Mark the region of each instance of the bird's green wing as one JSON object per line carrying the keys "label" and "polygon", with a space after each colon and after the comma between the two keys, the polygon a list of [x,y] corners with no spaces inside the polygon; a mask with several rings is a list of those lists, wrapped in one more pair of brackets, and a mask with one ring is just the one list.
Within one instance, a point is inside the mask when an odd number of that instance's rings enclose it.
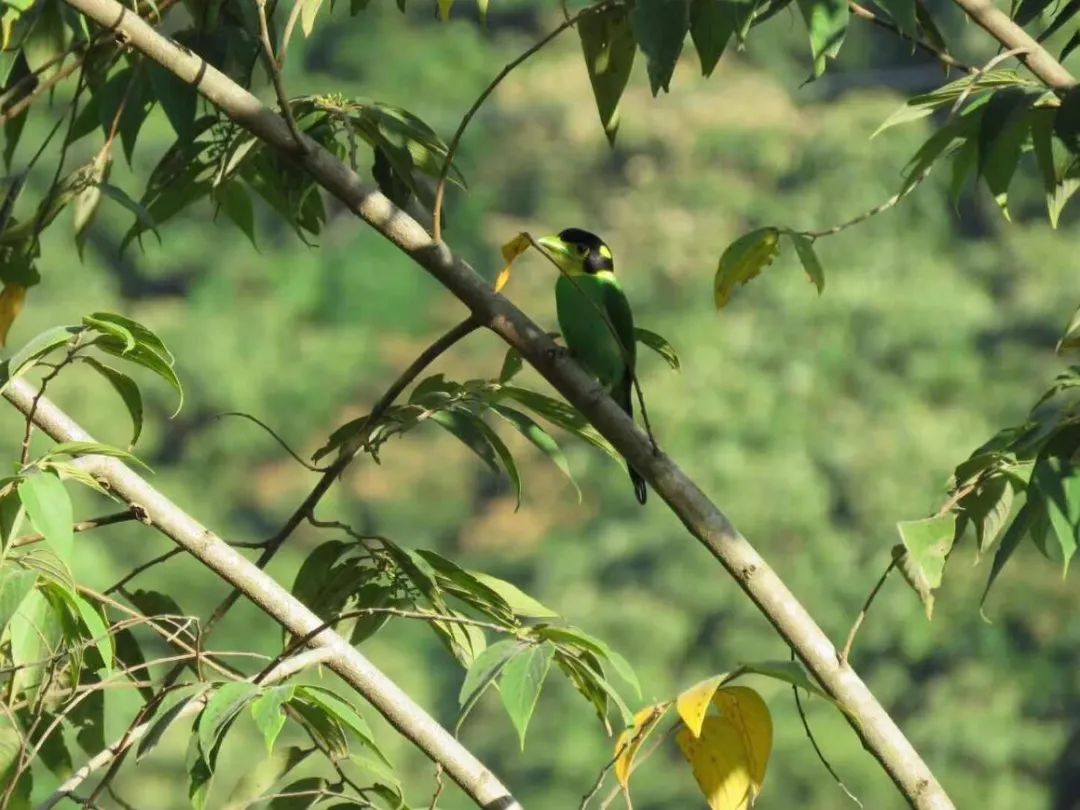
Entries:
{"label": "bird's green wing", "polygon": [[613,279],[606,282],[604,290],[604,307],[619,339],[625,349],[630,368],[634,369],[636,365],[636,344],[632,311],[626,296],[617,280]]}

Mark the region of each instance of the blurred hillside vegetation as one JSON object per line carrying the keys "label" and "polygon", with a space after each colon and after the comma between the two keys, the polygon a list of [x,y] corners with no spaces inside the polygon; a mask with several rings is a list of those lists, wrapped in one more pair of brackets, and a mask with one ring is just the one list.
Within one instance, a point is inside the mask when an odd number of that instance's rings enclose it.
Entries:
{"label": "blurred hillside vegetation", "polygon": [[[1052,348],[1072,309],[1079,236],[1075,211],[1051,231],[1033,173],[1012,192],[1014,223],[1006,223],[984,189],[967,189],[954,207],[941,170],[896,209],[818,244],[828,283],[819,297],[789,250],[717,315],[709,290],[718,255],[735,236],[761,224],[823,229],[878,204],[897,190],[903,165],[932,130],[929,119],[868,138],[909,92],[942,84],[942,70],[856,20],[836,70],[809,85],[802,22],[789,9],[703,81],[689,43],[669,94],[652,99],[639,58],[614,149],[605,142],[573,32],[510,76],[479,115],[460,151],[470,190],[450,197],[448,240],[492,279],[500,266],[499,245],[523,229],[540,235],[574,224],[597,231],[609,242],[640,324],[666,336],[682,355],[681,374],[646,352],[641,377],[658,439],[745,532],[833,638],[841,639],[888,560],[897,521],[933,512],[953,466],[1000,427],[1018,421],[1063,364]],[[12,344],[95,309],[123,312],[156,328],[176,354],[188,401],[178,417],[159,383],[141,452],[163,490],[228,539],[255,541],[271,533],[312,484],[312,477],[253,425],[217,414],[241,410],[261,417],[303,452],[314,451],[333,427],[361,413],[428,341],[463,315],[458,304],[375,234],[335,208],[317,245],[308,246],[260,212],[256,246],[204,203],[167,223],[163,246],[152,237],[117,254],[131,216],[112,206],[98,214],[81,264],[67,234],[52,228],[43,247],[43,277],[11,335]],[[527,490],[518,512],[508,482],[494,477],[461,445],[432,426],[384,447],[381,464],[358,462],[320,512],[510,579],[627,655],[651,701],[747,660],[787,658],[787,650],[751,604],[656,498],[640,510],[621,470],[600,453],[565,439],[583,501],[549,461],[516,442]],[[976,605],[988,568],[965,546],[930,621],[899,577],[888,581],[858,638],[853,661],[963,809],[1080,808],[1080,625],[1075,620],[1075,583],[1032,552],[1006,573],[981,619]],[[558,21],[556,9],[495,0],[485,32],[464,12],[442,25],[422,2],[403,16],[386,2],[353,19],[343,9],[291,52],[286,76],[291,94],[332,91],[402,105],[449,138],[465,108],[501,66]],[[588,705],[558,678],[547,684],[524,753],[495,696],[489,694],[464,728],[463,739],[535,810],[575,808],[611,753]],[[761,680],[776,723],[776,744],[759,809],[852,807],[822,768],[805,738],[788,688]],[[447,724],[455,718],[461,669],[422,627],[399,626],[364,643],[369,656]],[[901,808],[902,799],[835,710],[811,700],[808,715],[831,763],[868,809]],[[79,579],[100,586],[167,546],[122,525],[79,540]],[[181,732],[138,767],[121,772],[116,792],[139,807],[183,808]],[[635,807],[662,810],[700,806],[701,799],[674,746],[667,746],[635,775]],[[127,426],[96,381],[72,372],[49,391],[104,440],[124,443]],[[222,583],[182,556],[146,574],[137,584],[181,594],[183,609],[204,614],[225,593]],[[553,270],[530,253],[518,263],[506,294],[554,330]],[[497,374],[505,347],[479,332],[442,359],[436,369],[456,379]],[[112,181],[138,197],[154,159],[173,137],[163,114],[154,112],[129,172],[118,159]],[[280,639],[253,607],[240,605],[220,630],[218,644],[252,647],[251,627],[265,628],[264,651],[273,654]],[[406,771],[413,803],[430,797],[431,767],[382,725],[385,748]],[[225,746],[215,795],[227,796],[230,767],[244,768],[258,752],[254,728],[238,729]],[[299,559],[331,534],[304,527],[270,570],[290,583]],[[32,112],[22,150],[51,122],[45,108]],[[953,19],[958,52],[977,37]],[[3,411],[8,437],[21,436],[13,414]],[[451,785],[445,806],[469,806]]]}

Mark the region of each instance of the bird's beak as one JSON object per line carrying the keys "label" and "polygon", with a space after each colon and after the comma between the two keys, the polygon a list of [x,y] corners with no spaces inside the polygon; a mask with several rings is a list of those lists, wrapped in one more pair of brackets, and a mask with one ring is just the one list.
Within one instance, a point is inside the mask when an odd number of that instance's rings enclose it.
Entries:
{"label": "bird's beak", "polygon": [[550,253],[552,257],[562,266],[572,258],[571,252],[569,247],[562,239],[557,236],[545,236],[537,240],[538,244]]}

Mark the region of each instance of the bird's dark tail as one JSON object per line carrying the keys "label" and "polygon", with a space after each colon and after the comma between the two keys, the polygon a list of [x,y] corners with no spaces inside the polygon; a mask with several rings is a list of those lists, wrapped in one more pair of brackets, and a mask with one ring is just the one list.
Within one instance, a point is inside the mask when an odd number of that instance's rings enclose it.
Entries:
{"label": "bird's dark tail", "polygon": [[[624,409],[628,415],[633,416],[632,395],[632,380],[628,375],[616,390],[616,402]],[[647,495],[646,483],[643,477],[632,467],[628,465],[629,476],[633,484],[637,500],[642,505],[646,503]]]}
{"label": "bird's dark tail", "polygon": [[647,493],[646,483],[643,477],[635,470],[631,466],[629,473],[630,478],[633,483],[636,497],[639,503],[643,505],[646,503]]}

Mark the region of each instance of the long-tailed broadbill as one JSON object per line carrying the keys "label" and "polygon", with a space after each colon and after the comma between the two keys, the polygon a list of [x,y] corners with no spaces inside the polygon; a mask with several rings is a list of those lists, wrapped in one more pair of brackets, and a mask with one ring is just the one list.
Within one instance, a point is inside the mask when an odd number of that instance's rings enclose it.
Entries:
{"label": "long-tailed broadbill", "polygon": [[[562,335],[571,354],[595,376],[619,405],[632,417],[632,395],[636,358],[633,316],[627,297],[615,275],[613,255],[609,247],[595,234],[576,228],[568,228],[553,236],[544,237],[538,240],[558,265],[561,271],[555,287],[557,315]],[[637,471],[628,466],[637,499],[643,505],[646,500],[646,483]]]}

